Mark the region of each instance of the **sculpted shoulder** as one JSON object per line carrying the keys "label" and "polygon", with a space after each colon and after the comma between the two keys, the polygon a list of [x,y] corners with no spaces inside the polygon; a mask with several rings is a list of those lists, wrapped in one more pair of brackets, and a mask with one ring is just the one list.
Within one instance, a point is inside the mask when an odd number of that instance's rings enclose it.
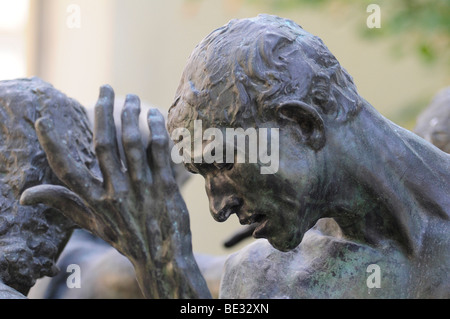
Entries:
{"label": "sculpted shoulder", "polygon": [[[221,298],[353,298],[408,297],[410,292],[404,284],[409,282],[410,266],[402,256],[387,245],[384,251],[349,241],[341,237],[339,229],[335,227],[335,222],[324,218],[316,226],[306,233],[302,243],[295,249],[289,252],[282,252],[275,249],[265,240],[258,240],[240,251],[230,256],[226,263],[221,288]],[[380,288],[369,288],[367,282],[372,273],[368,265],[377,265],[381,271],[380,276]]]}
{"label": "sculpted shoulder", "polygon": [[[317,272],[316,267],[320,266],[323,270],[324,265],[320,265],[327,261],[323,258],[325,252],[335,250],[336,245],[343,246],[339,228],[333,220],[323,219],[312,229],[306,233],[302,242],[297,248],[288,252],[282,252],[273,248],[267,240],[258,240],[229,257],[225,265],[221,289],[221,298],[310,298],[309,282],[313,276]],[[358,250],[358,246],[350,249]]]}

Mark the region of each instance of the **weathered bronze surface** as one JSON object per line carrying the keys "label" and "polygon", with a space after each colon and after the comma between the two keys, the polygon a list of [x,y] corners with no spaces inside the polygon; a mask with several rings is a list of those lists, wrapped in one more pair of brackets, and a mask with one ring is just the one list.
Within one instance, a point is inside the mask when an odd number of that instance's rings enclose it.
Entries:
{"label": "weathered bronze surface", "polygon": [[[280,169],[275,175],[258,174],[258,164],[234,164],[233,169],[220,169],[210,164],[187,163],[190,170],[204,175],[212,215],[223,222],[230,214],[236,214],[241,223],[257,222],[253,236],[269,239],[254,243],[227,260],[220,296],[252,298],[265,297],[289,298],[404,297],[449,297],[449,271],[450,156],[422,139],[386,119],[358,94],[351,78],[319,38],[308,33],[292,21],[262,14],[254,19],[235,20],[211,33],[196,47],[189,59],[168,118],[169,132],[183,126],[192,131],[195,120],[202,120],[203,127],[280,127]],[[376,264],[381,271],[381,289],[371,289],[367,283],[368,265]]]}
{"label": "weathered bronze surface", "polygon": [[[255,237],[268,239],[259,240],[228,258],[225,267],[220,296],[229,298],[449,298],[449,258],[450,156],[423,139],[387,120],[359,95],[351,77],[341,66],[320,39],[308,33],[292,21],[273,16],[262,15],[251,19],[234,20],[209,34],[195,49],[189,58],[168,117],[168,127],[170,134],[179,127],[194,131],[194,121],[202,120],[204,128],[279,128],[279,168],[275,174],[261,174],[260,163],[185,163],[188,169],[204,177],[212,215],[217,221],[225,221],[234,213],[242,224],[253,224]],[[120,158],[113,114],[114,93],[111,87],[103,85],[95,111],[93,144],[96,160],[87,162],[78,153],[92,154],[85,143],[68,144],[66,117],[61,114],[40,114],[41,118],[34,122],[38,138],[53,172],[65,186],[50,182],[26,189],[20,201],[25,205],[43,204],[57,209],[78,225],[108,242],[132,262],[143,296],[150,298],[205,298],[211,296],[192,253],[188,213],[172,173],[169,140],[162,114],[155,110],[148,112],[149,143],[144,147],[138,125],[139,99],[133,95],[127,96],[122,113],[122,142],[125,158]],[[369,282],[371,269],[378,269],[380,283]]]}
{"label": "weathered bronze surface", "polygon": [[94,153],[90,151],[92,135],[84,109],[78,102],[67,97],[47,83],[37,78],[0,82],[0,230],[0,298],[24,297],[37,279],[43,276],[53,276],[59,271],[54,264],[69,237],[75,225],[52,208],[41,204],[32,207],[19,205],[19,197],[26,188],[42,184],[61,184],[49,167],[45,154],[39,143],[34,126],[37,119],[44,116],[52,118],[65,130],[60,130],[59,141],[67,144],[67,156],[72,157],[82,164],[92,168],[94,161]]}

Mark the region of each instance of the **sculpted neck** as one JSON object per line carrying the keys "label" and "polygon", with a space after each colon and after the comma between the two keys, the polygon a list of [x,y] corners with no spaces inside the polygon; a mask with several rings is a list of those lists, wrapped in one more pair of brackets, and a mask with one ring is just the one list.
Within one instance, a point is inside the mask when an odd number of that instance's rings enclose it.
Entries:
{"label": "sculpted neck", "polygon": [[441,219],[448,220],[450,211],[450,156],[424,141],[411,132],[396,125],[383,117],[367,104],[352,122],[347,124],[345,128],[340,130],[341,134],[334,136],[333,145],[341,145],[339,149],[334,149],[334,166],[338,168],[333,173],[333,180],[341,181],[341,185],[335,185],[339,191],[330,195],[333,205],[328,217],[334,217],[348,238],[374,245],[388,239],[396,241],[408,254],[415,254],[420,248],[423,235],[429,223]]}

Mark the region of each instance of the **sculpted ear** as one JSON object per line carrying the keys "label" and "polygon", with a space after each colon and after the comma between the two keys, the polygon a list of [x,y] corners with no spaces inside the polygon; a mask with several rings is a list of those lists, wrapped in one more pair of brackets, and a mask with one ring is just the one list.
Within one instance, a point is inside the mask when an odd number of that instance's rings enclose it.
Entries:
{"label": "sculpted ear", "polygon": [[316,109],[304,103],[296,101],[284,103],[277,108],[278,115],[281,119],[293,122],[297,125],[301,139],[305,144],[317,151],[321,149],[325,144],[326,139],[325,136],[325,132],[324,121]]}

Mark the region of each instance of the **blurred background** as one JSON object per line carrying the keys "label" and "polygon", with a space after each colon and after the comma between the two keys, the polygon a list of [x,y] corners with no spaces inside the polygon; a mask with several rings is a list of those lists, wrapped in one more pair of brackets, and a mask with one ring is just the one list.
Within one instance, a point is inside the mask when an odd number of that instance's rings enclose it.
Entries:
{"label": "blurred background", "polygon": [[[187,58],[197,43],[213,30],[227,23],[230,19],[256,16],[260,13],[269,13],[292,19],[312,34],[319,36],[353,77],[361,95],[385,116],[402,126],[412,129],[417,115],[426,107],[436,92],[450,84],[450,0],[352,1],[342,0],[169,0],[0,0],[0,80],[22,77],[38,76],[88,107],[95,103],[100,85],[107,83],[113,86],[118,97],[131,93],[138,94],[142,101],[166,111],[171,104]],[[223,224],[215,223],[210,215],[203,180],[200,176],[193,176],[184,187],[182,191],[191,215],[194,251],[217,255],[231,252],[222,247],[223,240],[240,227],[236,217]],[[370,3],[378,5],[379,12],[367,10]],[[248,240],[234,249],[242,247]]]}

